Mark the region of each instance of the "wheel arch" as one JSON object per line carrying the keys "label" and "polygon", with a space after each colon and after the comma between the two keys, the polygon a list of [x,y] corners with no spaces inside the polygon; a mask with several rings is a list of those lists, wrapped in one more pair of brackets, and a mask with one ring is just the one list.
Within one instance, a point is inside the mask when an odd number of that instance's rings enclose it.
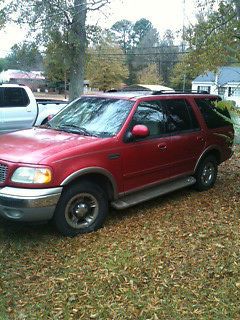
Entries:
{"label": "wheel arch", "polygon": [[202,160],[206,158],[207,156],[211,156],[212,155],[216,158],[217,164],[218,166],[221,162],[221,152],[218,146],[212,146],[210,147],[205,150],[204,151],[199,158],[195,166],[194,171],[195,173],[197,169]]}
{"label": "wheel arch", "polygon": [[117,198],[117,185],[115,180],[113,176],[110,172],[102,168],[93,167],[89,168],[85,168],[77,171],[73,173],[66,178],[65,178],[61,184],[61,186],[65,187],[66,186],[75,183],[77,183],[83,180],[87,180],[92,182],[104,188],[109,200],[113,200]]}

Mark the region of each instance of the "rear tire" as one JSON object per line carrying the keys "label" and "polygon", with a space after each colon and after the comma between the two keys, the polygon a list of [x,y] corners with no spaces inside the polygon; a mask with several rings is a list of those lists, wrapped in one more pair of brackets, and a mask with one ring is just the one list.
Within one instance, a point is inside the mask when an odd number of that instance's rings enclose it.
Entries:
{"label": "rear tire", "polygon": [[196,190],[200,191],[204,191],[209,189],[213,187],[216,181],[218,169],[217,161],[215,157],[213,156],[208,156],[202,160],[199,165],[195,174],[196,182],[194,186]]}
{"label": "rear tire", "polygon": [[63,192],[58,203],[54,213],[53,222],[58,231],[65,236],[69,236],[72,237],[78,234],[88,233],[96,230],[100,228],[103,224],[106,218],[108,211],[108,203],[106,195],[102,189],[97,185],[88,181],[82,181],[77,184],[67,187]]}

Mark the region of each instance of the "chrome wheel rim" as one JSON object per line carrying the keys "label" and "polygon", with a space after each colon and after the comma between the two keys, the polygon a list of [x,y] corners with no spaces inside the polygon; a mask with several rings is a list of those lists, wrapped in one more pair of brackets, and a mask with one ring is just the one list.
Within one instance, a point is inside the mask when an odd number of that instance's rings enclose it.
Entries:
{"label": "chrome wheel rim", "polygon": [[79,229],[88,227],[92,224],[93,224],[96,219],[98,215],[99,209],[98,201],[97,200],[92,194],[86,193],[80,193],[71,198],[67,205],[65,209],[65,216],[66,220],[69,225],[70,226],[75,229]]}
{"label": "chrome wheel rim", "polygon": [[212,162],[208,162],[210,163],[206,163],[203,169],[202,175],[201,176],[201,180],[204,185],[209,185],[213,181],[215,173],[215,168]]}

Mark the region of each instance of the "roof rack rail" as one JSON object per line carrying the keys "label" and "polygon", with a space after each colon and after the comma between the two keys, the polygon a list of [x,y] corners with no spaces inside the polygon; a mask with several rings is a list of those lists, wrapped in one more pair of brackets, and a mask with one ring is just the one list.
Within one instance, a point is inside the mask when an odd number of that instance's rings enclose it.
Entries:
{"label": "roof rack rail", "polygon": [[114,89],[110,89],[105,92],[107,93],[112,93],[121,91],[122,90]]}
{"label": "roof rack rail", "polygon": [[176,93],[176,91],[170,90],[160,90],[158,91],[152,91],[151,95],[152,94],[153,95],[157,95],[171,93],[172,94]]}
{"label": "roof rack rail", "polygon": [[147,92],[151,93],[153,92],[152,90],[144,89],[133,89],[135,90],[131,89],[128,90],[124,89],[110,89],[106,91],[106,93],[123,92]]}
{"label": "roof rack rail", "polygon": [[109,89],[111,90],[107,90],[106,93],[113,93],[120,92],[124,93],[129,92],[135,92],[135,93],[139,92],[145,93],[151,95],[171,94],[207,94],[211,94],[207,91],[187,90],[183,91],[179,90],[158,90],[158,91],[143,89],[138,89],[134,90],[130,89],[131,90],[117,89]]}
{"label": "roof rack rail", "polygon": [[209,92],[205,91],[198,91],[194,90],[182,91],[178,90],[180,91],[165,90],[161,90],[159,91],[154,91],[153,90],[152,95],[169,94],[167,93],[174,94],[189,94],[187,93],[192,94],[209,94]]}

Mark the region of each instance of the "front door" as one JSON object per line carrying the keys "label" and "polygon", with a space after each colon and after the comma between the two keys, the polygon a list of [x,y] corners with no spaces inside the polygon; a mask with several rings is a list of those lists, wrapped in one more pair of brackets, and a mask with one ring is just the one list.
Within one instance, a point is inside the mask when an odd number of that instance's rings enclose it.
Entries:
{"label": "front door", "polygon": [[138,189],[150,184],[158,182],[169,177],[169,165],[170,161],[168,149],[171,137],[165,135],[165,122],[166,118],[161,105],[159,101],[146,101],[140,103],[134,115],[129,128],[129,132],[135,124],[141,124],[147,126],[150,132],[149,136],[143,139],[128,140],[124,144],[122,151],[124,188],[125,192]]}

